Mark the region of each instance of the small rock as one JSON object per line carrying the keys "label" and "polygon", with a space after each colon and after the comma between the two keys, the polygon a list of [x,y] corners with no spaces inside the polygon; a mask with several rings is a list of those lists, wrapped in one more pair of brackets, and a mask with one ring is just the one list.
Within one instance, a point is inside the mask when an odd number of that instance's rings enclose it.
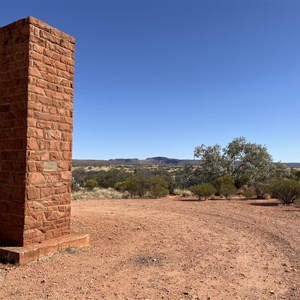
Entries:
{"label": "small rock", "polygon": [[275,291],[274,290],[270,290],[271,295],[272,294],[275,294]]}

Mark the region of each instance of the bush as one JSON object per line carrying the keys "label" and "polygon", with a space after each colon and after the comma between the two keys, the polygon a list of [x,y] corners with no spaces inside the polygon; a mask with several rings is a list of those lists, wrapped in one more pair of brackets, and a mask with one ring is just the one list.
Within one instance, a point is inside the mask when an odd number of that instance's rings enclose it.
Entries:
{"label": "bush", "polygon": [[220,189],[220,194],[226,197],[226,199],[230,199],[231,196],[236,194],[237,190],[237,188],[232,184],[228,184],[224,183],[226,184],[221,184]]}
{"label": "bush", "polygon": [[268,196],[269,191],[270,193],[270,187],[268,183],[255,183],[253,186],[255,190],[257,200],[258,199],[266,199]]}
{"label": "bush", "polygon": [[114,185],[117,190],[128,191],[132,197],[143,197],[148,196],[152,197],[157,198],[165,196],[169,194],[169,187],[170,183],[165,179],[161,177],[142,177],[134,176],[130,178],[123,182],[119,182]]}
{"label": "bush", "polygon": [[298,181],[294,180],[281,179],[277,179],[271,184],[270,189],[271,192],[273,197],[278,198],[281,202],[281,203],[285,205],[289,205],[294,202],[298,195],[299,197],[300,195],[300,184]]}
{"label": "bush", "polygon": [[125,189],[125,182],[117,182],[114,187],[117,191],[124,191]]}
{"label": "bush", "polygon": [[203,184],[194,185],[190,187],[190,191],[195,195],[199,197],[197,198],[200,200],[203,196],[206,201],[208,197],[209,197],[216,193],[216,190],[211,184],[207,183],[201,183]]}
{"label": "bush", "polygon": [[159,198],[167,196],[169,194],[169,190],[163,186],[158,184],[156,184],[152,186],[151,187],[149,190],[150,195],[155,198]]}
{"label": "bush", "polygon": [[72,192],[72,200],[89,199],[125,199],[129,198],[129,193],[127,192],[121,192],[111,188],[105,189],[96,187],[92,190],[87,188],[80,188],[79,190]]}
{"label": "bush", "polygon": [[100,187],[107,188],[114,187],[117,182],[121,182],[132,176],[131,173],[126,172],[122,170],[116,169],[111,169],[107,171],[99,171],[96,178]]}
{"label": "bush", "polygon": [[291,173],[291,178],[296,180],[300,181],[300,170],[296,169],[296,170],[293,169]]}
{"label": "bush", "polygon": [[87,179],[85,183],[85,187],[91,190],[98,186],[98,183],[96,179],[90,178],[91,179]]}
{"label": "bush", "polygon": [[192,194],[190,190],[182,189],[174,189],[174,195],[175,195],[183,197],[187,197],[192,195]]}
{"label": "bush", "polygon": [[245,176],[240,176],[236,178],[235,177],[234,184],[238,189],[239,189],[248,184],[249,183],[249,179]]}
{"label": "bush", "polygon": [[243,192],[244,197],[250,199],[248,198],[252,198],[256,196],[256,193],[255,192],[250,190],[247,190]]}
{"label": "bush", "polygon": [[214,185],[217,190],[218,194],[221,194],[221,186],[225,184],[230,185],[234,185],[234,179],[230,176],[226,175],[224,176],[219,177],[214,181]]}

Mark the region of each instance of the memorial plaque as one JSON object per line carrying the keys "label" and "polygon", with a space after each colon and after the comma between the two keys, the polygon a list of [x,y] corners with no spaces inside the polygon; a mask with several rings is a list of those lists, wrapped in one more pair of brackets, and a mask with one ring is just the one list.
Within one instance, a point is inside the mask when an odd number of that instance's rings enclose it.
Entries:
{"label": "memorial plaque", "polygon": [[56,171],[58,168],[58,163],[55,161],[47,161],[45,162],[44,163],[44,171]]}

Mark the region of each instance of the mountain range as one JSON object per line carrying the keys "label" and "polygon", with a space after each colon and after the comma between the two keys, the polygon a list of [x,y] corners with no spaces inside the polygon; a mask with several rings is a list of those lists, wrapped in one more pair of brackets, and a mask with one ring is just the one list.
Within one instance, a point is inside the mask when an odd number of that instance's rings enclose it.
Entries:
{"label": "mountain range", "polygon": [[[162,165],[179,166],[183,166],[200,165],[201,160],[191,159],[179,159],[163,157],[159,156],[160,157],[153,157],[142,160],[136,158],[122,159],[123,158],[104,160],[93,160],[77,159],[73,159],[73,167],[80,166],[98,166],[121,165]],[[288,167],[293,168],[300,168],[300,163],[294,162],[285,163]]]}

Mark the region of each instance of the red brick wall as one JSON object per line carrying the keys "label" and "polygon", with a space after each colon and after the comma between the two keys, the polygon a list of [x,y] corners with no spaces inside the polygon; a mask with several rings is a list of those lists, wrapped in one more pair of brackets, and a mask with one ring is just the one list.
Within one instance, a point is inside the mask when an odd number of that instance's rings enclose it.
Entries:
{"label": "red brick wall", "polygon": [[0,29],[0,245],[21,245],[23,238],[24,216],[24,204],[26,161],[26,129],[28,73],[28,68],[29,26],[25,20],[21,20]]}
{"label": "red brick wall", "polygon": [[[25,71],[23,85],[21,106],[15,105],[22,110],[21,126],[23,136],[20,140],[21,146],[14,143],[14,147],[23,147],[18,155],[23,165],[15,167],[15,172],[23,176],[19,179],[20,190],[17,197],[11,195],[4,202],[0,197],[0,205],[9,206],[18,199],[18,207],[22,207],[16,216],[19,221],[18,226],[22,228],[22,238],[16,237],[17,244],[28,245],[68,234],[70,230],[71,188],[72,129],[73,125],[73,86],[74,64],[74,39],[60,31],[36,19],[30,17],[15,23],[9,26],[19,26],[22,33],[19,41],[24,40],[24,52],[22,65]],[[11,242],[11,240],[3,234],[0,219],[0,240]],[[6,163],[5,157],[0,159],[0,173]],[[15,228],[7,217],[8,213],[4,212],[5,222],[10,224],[11,228]],[[16,94],[16,88],[9,91],[10,97]],[[3,27],[0,32],[0,37],[2,31],[6,33],[10,27]],[[16,156],[12,156],[11,163],[16,164]],[[7,108],[3,108],[3,115],[8,115]],[[8,142],[6,136],[2,139],[4,144]],[[1,48],[6,49],[6,42],[4,41]],[[14,189],[14,183],[10,183],[10,190]],[[7,175],[12,176],[11,170],[7,170]],[[2,119],[0,119],[0,127],[2,131]],[[8,153],[6,145],[3,153]],[[13,42],[13,47],[19,47]],[[11,86],[10,79],[7,86]],[[2,70],[0,66],[0,72],[2,77]],[[7,187],[8,183],[2,183]],[[0,83],[0,92],[2,87]],[[17,81],[19,85],[21,81]]]}

